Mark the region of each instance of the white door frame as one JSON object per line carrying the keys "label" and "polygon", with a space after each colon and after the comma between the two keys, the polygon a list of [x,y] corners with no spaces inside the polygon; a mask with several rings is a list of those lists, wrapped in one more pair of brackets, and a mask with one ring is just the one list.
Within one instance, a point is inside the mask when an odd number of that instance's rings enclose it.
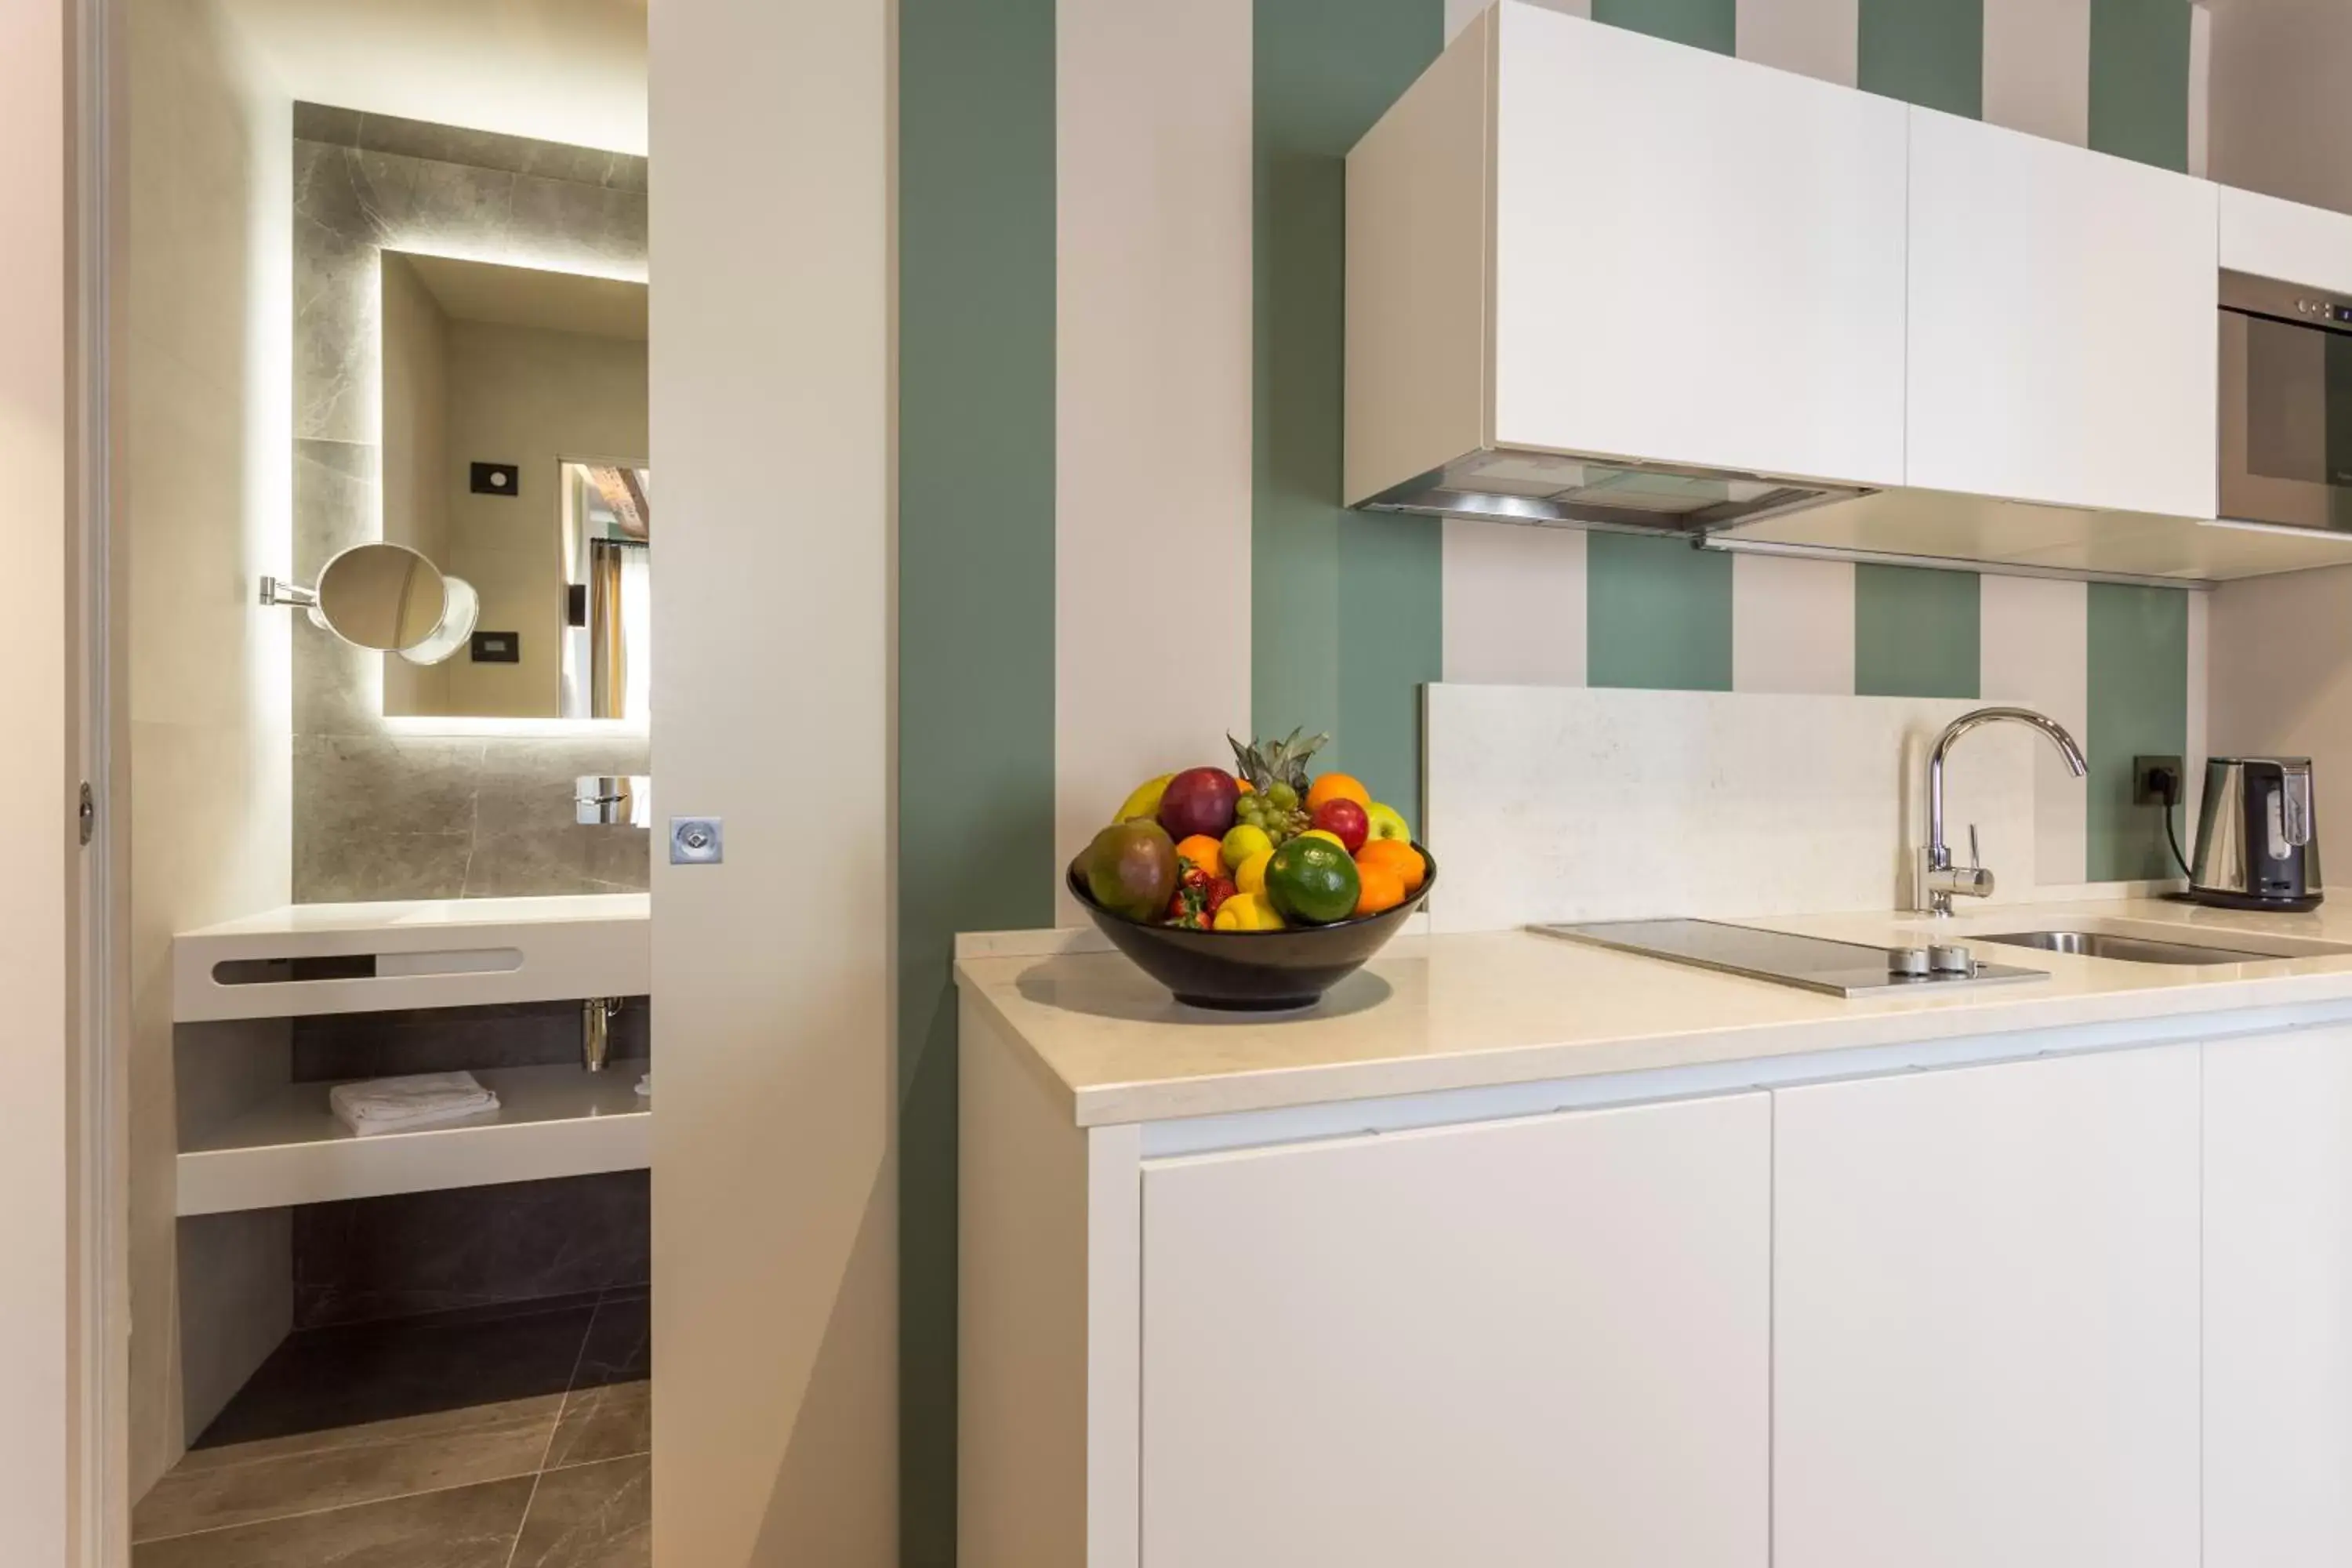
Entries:
{"label": "white door frame", "polygon": [[[8,1136],[0,1140],[0,1232],[10,1237],[11,1268],[0,1273],[0,1321],[10,1344],[0,1363],[0,1561],[74,1568],[115,1568],[127,1560],[125,1229],[119,1055],[104,1046],[121,1010],[119,866],[105,853],[110,675],[104,476],[103,0],[16,0],[0,7],[0,136],[12,153],[0,166],[0,208],[12,216],[0,242],[10,288],[0,291],[0,471],[11,476],[11,608],[0,620],[0,719],[10,740],[10,765],[0,773],[0,978],[13,1015],[0,1055],[10,1082]],[[100,793],[91,847],[78,845],[77,796],[85,778]]]}

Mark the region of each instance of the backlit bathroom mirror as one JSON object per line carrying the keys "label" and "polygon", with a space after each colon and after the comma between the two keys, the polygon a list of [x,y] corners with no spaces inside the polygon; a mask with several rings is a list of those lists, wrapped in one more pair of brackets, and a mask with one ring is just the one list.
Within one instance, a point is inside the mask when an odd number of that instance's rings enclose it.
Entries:
{"label": "backlit bathroom mirror", "polygon": [[646,721],[650,684],[650,507],[646,379],[647,291],[643,282],[385,248],[380,254],[382,538],[412,548],[478,592],[479,617],[453,658],[427,671],[387,662],[383,699],[387,716]]}

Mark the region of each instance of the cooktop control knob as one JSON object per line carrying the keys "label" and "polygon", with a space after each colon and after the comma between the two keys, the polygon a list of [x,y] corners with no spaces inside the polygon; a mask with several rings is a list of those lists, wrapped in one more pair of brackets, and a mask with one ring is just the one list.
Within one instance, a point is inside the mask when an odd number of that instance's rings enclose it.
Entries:
{"label": "cooktop control knob", "polygon": [[1976,962],[1969,949],[1958,944],[1937,944],[1928,949],[1931,970],[1937,976],[1969,976],[1975,973]]}
{"label": "cooktop control knob", "polygon": [[1921,947],[1890,949],[1888,955],[1888,968],[1891,976],[1905,978],[1928,978],[1931,973],[1931,958],[1929,949]]}

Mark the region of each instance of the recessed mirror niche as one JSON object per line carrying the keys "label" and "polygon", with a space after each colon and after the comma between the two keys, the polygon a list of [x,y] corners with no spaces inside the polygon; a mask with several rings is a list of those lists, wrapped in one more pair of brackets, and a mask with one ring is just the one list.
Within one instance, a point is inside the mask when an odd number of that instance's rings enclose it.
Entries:
{"label": "recessed mirror niche", "polygon": [[387,716],[646,721],[650,676],[651,477],[647,467],[646,287],[635,281],[388,249],[380,255],[383,540],[408,546],[475,589],[481,605],[467,644],[436,665],[386,658],[383,708]]}

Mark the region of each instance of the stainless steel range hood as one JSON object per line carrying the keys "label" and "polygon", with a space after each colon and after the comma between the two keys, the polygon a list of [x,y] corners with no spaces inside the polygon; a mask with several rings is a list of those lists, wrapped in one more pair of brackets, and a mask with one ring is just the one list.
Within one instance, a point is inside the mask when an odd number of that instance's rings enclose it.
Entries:
{"label": "stainless steel range hood", "polygon": [[1473,452],[1360,502],[1364,510],[1525,523],[1694,536],[1870,493],[1864,489],[1668,464],[1490,448]]}

